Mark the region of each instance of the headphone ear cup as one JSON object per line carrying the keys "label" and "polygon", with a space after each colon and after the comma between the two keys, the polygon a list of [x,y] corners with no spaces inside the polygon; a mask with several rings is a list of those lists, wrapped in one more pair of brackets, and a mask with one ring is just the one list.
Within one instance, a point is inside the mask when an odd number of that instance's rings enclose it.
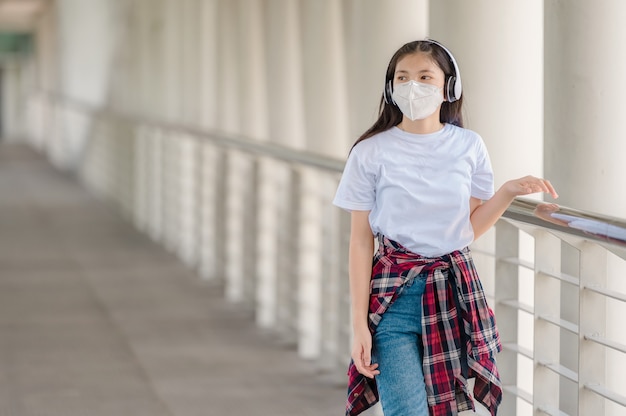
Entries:
{"label": "headphone ear cup", "polygon": [[392,96],[393,92],[392,87],[392,82],[390,79],[385,85],[384,92],[383,90],[383,95],[385,103],[390,104],[395,104],[395,103]]}
{"label": "headphone ear cup", "polygon": [[446,97],[443,97],[449,102],[453,102],[457,100],[456,91],[455,92],[456,86],[456,78],[457,77],[451,76],[447,78],[446,87]]}

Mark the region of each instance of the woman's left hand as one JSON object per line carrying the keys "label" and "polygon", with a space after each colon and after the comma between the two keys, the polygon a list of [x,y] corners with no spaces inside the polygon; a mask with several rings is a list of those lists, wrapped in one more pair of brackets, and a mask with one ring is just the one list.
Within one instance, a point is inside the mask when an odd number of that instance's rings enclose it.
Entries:
{"label": "woman's left hand", "polygon": [[522,178],[511,180],[504,184],[505,189],[514,197],[517,196],[526,195],[541,192],[550,194],[554,198],[558,198],[558,195],[549,180],[535,177],[530,175]]}

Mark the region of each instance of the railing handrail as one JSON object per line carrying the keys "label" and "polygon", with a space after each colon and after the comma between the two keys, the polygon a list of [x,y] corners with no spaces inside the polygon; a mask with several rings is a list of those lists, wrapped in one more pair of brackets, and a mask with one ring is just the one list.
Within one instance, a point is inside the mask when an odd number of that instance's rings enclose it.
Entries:
{"label": "railing handrail", "polygon": [[[331,172],[342,173],[345,161],[299,149],[286,147],[272,142],[255,140],[239,135],[231,134],[217,130],[208,130],[193,126],[159,120],[145,116],[118,112],[105,107],[100,107],[56,93],[44,92],[45,97],[81,111],[120,119],[138,124],[144,124],[161,129],[181,132],[201,139],[210,141],[223,148],[237,149],[249,153],[275,158],[283,161],[323,169]],[[503,217],[530,225],[553,230],[570,235],[601,243],[605,246],[616,248],[620,251],[626,250],[626,219],[618,218],[525,198],[516,198],[503,215]]]}
{"label": "railing handrail", "polygon": [[41,93],[47,98],[84,112],[112,117],[134,123],[148,125],[160,129],[180,132],[209,141],[223,148],[236,149],[263,156],[269,156],[286,162],[303,164],[307,166],[319,168],[333,172],[342,173],[345,161],[300,149],[292,148],[267,141],[261,141],[217,130],[209,130],[196,126],[185,125],[178,123],[165,121],[142,115],[119,112],[106,107],[101,107],[56,93]]}
{"label": "railing handrail", "polygon": [[518,197],[513,202],[503,215],[503,217],[530,225],[552,230],[593,241],[601,243],[606,247],[612,247],[622,250],[626,249],[626,220],[618,218],[562,206]]}

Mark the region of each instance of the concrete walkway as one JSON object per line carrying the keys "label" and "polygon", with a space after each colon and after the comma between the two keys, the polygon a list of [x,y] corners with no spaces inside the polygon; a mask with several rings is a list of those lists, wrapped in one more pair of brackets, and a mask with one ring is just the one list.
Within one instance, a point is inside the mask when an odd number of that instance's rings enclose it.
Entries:
{"label": "concrete walkway", "polygon": [[108,206],[90,195],[72,178],[56,171],[42,158],[26,147],[0,144],[0,415],[21,416],[307,416],[335,416],[343,414],[345,387],[330,385],[312,364],[299,359],[293,350],[283,347],[268,334],[257,329],[249,313],[223,301],[219,285],[203,282],[176,259],[126,223]]}

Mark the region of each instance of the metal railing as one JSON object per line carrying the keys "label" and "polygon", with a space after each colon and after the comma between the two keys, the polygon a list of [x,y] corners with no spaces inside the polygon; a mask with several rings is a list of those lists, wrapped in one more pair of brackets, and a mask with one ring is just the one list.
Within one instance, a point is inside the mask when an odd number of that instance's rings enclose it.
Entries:
{"label": "metal railing", "polygon": [[[31,98],[29,110],[32,144],[45,152],[58,167],[74,171],[88,187],[116,205],[129,220],[197,271],[202,278],[220,282],[228,299],[254,311],[258,325],[272,330],[281,342],[293,344],[303,358],[315,360],[335,382],[344,382],[350,347],[350,316],[347,270],[349,215],[330,205],[343,167],[343,161],[238,137],[92,108],[61,97],[42,94]],[[626,291],[614,285],[626,264],[626,221],[518,198],[490,232],[474,244],[474,257],[496,314],[505,350],[497,357],[505,392],[501,413],[505,415],[541,414],[560,415],[624,414],[626,384],[612,373],[625,370],[626,348],[617,319],[626,309]]]}

